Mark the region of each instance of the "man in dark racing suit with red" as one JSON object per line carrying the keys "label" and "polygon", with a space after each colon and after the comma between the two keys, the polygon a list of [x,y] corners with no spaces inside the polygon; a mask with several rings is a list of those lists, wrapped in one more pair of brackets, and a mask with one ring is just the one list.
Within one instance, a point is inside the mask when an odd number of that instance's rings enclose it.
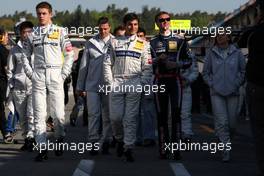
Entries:
{"label": "man in dark racing suit with red", "polygon": [[[180,72],[181,69],[186,69],[191,66],[192,60],[191,56],[189,54],[188,44],[184,38],[178,35],[172,33],[170,29],[170,15],[166,12],[161,12],[155,16],[155,21],[161,32],[150,41],[152,52],[153,64],[153,68],[155,76],[155,81],[159,88],[162,86],[166,91],[159,90],[155,97],[158,114],[158,123],[159,145],[159,151],[161,159],[165,159],[169,158],[169,153],[173,154],[172,155],[172,159],[177,160],[181,159],[180,152],[179,150],[172,150],[173,143],[179,143],[181,136],[181,121],[180,116],[181,98],[182,92]],[[168,107],[170,101],[171,119],[172,119],[171,128],[171,136],[169,136],[168,121]]]}

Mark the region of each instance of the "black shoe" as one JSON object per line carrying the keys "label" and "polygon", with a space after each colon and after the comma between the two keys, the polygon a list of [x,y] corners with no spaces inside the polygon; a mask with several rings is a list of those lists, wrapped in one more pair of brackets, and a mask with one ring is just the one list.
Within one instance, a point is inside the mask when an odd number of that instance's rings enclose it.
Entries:
{"label": "black shoe", "polygon": [[23,146],[19,149],[23,151],[24,151],[28,150],[29,142],[28,138],[25,138]]}
{"label": "black shoe", "polygon": [[76,119],[74,118],[70,118],[70,125],[74,127],[76,126]]}
{"label": "black shoe", "polygon": [[46,124],[49,129],[50,127],[50,131],[54,132],[54,125],[53,118],[51,116],[47,119]]}
{"label": "black shoe", "polygon": [[99,151],[100,150],[95,150],[94,143],[92,143],[92,148],[90,152],[89,152],[91,156],[93,156],[98,155]]}
{"label": "black shoe", "polygon": [[160,149],[159,152],[159,157],[161,160],[165,160],[170,158],[170,151],[162,149]]}
{"label": "black shoe", "polygon": [[167,153],[161,153],[160,152],[159,157],[161,160],[166,160],[168,158]]}
{"label": "black shoe", "polygon": [[38,154],[35,158],[36,163],[37,162],[41,162],[48,159],[48,157],[47,152],[48,154],[47,150],[45,150],[39,153]]}
{"label": "black shoe", "polygon": [[176,161],[177,161],[182,159],[181,155],[179,151],[177,151],[172,154],[172,159]]}
{"label": "black shoe", "polygon": [[36,142],[34,138],[28,138],[28,149],[26,149],[30,152],[33,152],[33,149],[36,144]]}
{"label": "black shoe", "polygon": [[140,147],[144,146],[143,145],[143,143],[139,141],[136,141],[135,144],[135,146]]}
{"label": "black shoe", "polygon": [[111,148],[115,148],[117,141],[114,136],[112,137],[113,139],[111,142],[110,146]]}
{"label": "black shoe", "polygon": [[99,152],[96,150],[93,149],[89,152],[91,156],[95,156],[98,155]]}
{"label": "black shoe", "polygon": [[151,139],[147,139],[145,140],[144,141],[143,146],[146,147],[152,147],[156,145],[156,144],[155,140]]}
{"label": "black shoe", "polygon": [[124,143],[122,142],[117,142],[117,147],[116,152],[118,157],[121,157],[123,155],[124,151]]}
{"label": "black shoe", "polygon": [[94,143],[95,145],[94,141],[92,144],[92,148],[89,153],[90,153],[91,157],[92,156],[98,155],[99,151],[100,150],[95,150],[95,148]]}
{"label": "black shoe", "polygon": [[104,142],[102,146],[102,154],[106,155],[109,154],[110,143],[108,142]]}
{"label": "black shoe", "polygon": [[134,162],[134,157],[132,155],[132,149],[128,149],[124,152],[125,158],[126,156],[126,161],[129,162]]}
{"label": "black shoe", "polygon": [[57,146],[58,146],[55,150],[55,155],[58,156],[62,156],[63,154],[63,149],[60,147],[63,146],[59,144],[61,143],[63,143],[63,139],[64,141],[63,137],[61,137],[56,140],[56,144],[58,144]]}

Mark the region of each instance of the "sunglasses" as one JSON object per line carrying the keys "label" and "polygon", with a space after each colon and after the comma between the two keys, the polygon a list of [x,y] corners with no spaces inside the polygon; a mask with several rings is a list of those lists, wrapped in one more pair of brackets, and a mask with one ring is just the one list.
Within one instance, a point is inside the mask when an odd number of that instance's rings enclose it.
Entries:
{"label": "sunglasses", "polygon": [[169,18],[162,18],[158,20],[160,23],[167,21],[168,22],[172,19]]}

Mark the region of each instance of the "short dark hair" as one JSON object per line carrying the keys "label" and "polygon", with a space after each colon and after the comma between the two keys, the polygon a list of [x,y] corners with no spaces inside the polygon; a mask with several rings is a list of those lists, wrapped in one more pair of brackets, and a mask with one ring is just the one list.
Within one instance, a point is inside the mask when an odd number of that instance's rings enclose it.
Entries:
{"label": "short dark hair", "polygon": [[140,27],[139,26],[138,31],[137,33],[141,33],[140,32],[144,33],[144,37],[146,34],[146,32],[144,28]]}
{"label": "short dark hair", "polygon": [[264,12],[264,0],[257,0],[256,2],[260,9],[263,14]]}
{"label": "short dark hair", "polygon": [[3,28],[5,27],[0,26],[0,34],[1,36],[5,34],[6,32],[7,31]]}
{"label": "short dark hair", "polygon": [[27,28],[33,28],[34,26],[32,22],[28,21],[26,21],[22,22],[19,26],[19,31],[22,32],[22,30],[26,29]]}
{"label": "short dark hair", "polygon": [[124,26],[122,25],[117,26],[114,30],[114,35],[116,35],[117,31],[121,30],[124,31],[126,30]]}
{"label": "short dark hair", "polygon": [[40,8],[44,8],[48,9],[50,13],[52,12],[52,8],[51,4],[45,1],[41,2],[40,3],[36,5],[36,10]]}
{"label": "short dark hair", "polygon": [[158,13],[155,17],[155,22],[158,23],[159,17],[164,14],[170,15],[168,12],[162,11]]}
{"label": "short dark hair", "polygon": [[108,17],[102,16],[104,17],[100,17],[98,20],[97,25],[106,24],[107,22],[110,26]]}
{"label": "short dark hair", "polygon": [[[230,35],[224,34],[227,35],[228,39],[229,39],[228,44],[232,44],[233,43],[232,36]],[[218,45],[217,41],[217,37],[222,34],[217,34],[215,38],[214,45]]]}
{"label": "short dark hair", "polygon": [[137,15],[134,13],[129,13],[125,15],[123,19],[123,24],[126,25],[126,23],[130,21],[137,20],[139,24],[139,19]]}

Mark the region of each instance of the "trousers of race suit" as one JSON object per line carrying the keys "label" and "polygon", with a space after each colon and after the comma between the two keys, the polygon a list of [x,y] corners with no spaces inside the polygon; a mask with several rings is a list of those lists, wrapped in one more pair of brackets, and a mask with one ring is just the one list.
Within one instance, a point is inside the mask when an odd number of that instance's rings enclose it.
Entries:
{"label": "trousers of race suit", "polygon": [[[113,134],[115,136],[116,140],[120,142],[124,141],[124,148],[127,149],[132,149],[136,140],[136,123],[138,115],[140,103],[141,93],[136,91],[112,91],[110,94],[110,119],[112,124]],[[114,90],[116,90],[117,87],[127,85],[132,86],[136,86],[141,85],[139,76],[135,78],[124,79],[122,78],[114,78],[114,85],[113,83]]]}
{"label": "trousers of race suit", "polygon": [[211,97],[212,104],[212,108],[215,118],[214,122],[216,135],[222,143],[226,144],[226,143],[230,142],[230,139],[234,132],[236,125],[238,114],[238,107],[239,95],[223,96],[216,94],[212,94]]}
{"label": "trousers of race suit", "polygon": [[20,125],[22,130],[22,137],[25,138],[34,138],[34,121],[32,103],[32,95],[31,91],[21,90],[12,90],[12,97],[17,114],[18,113]]}
{"label": "trousers of race suit", "polygon": [[[101,141],[101,143],[106,142],[110,142],[112,139],[112,132],[109,114],[109,95],[103,94],[104,93],[93,92],[87,91],[87,99],[88,119],[88,131],[89,129],[88,137],[90,142],[97,142]],[[102,133],[102,137],[100,137],[100,120],[102,116]]]}
{"label": "trousers of race suit", "polygon": [[140,108],[139,113],[137,120],[137,137],[136,141],[142,143],[144,140],[149,139],[155,140],[155,127],[156,111],[155,107],[154,96],[152,92],[148,95],[144,94],[146,93],[144,91],[141,96],[140,104]]}
{"label": "trousers of race suit", "polygon": [[[170,143],[178,142],[181,138],[181,120],[180,116],[181,110],[181,101],[182,89],[180,83],[180,81],[178,77],[171,77],[167,78],[160,78],[156,80],[156,84],[160,87],[162,85],[164,85],[165,92],[161,92],[160,89],[156,94],[155,99],[156,97],[156,103],[158,114],[158,132],[159,146],[159,150],[160,154],[164,154],[166,153],[165,148],[165,143]],[[171,137],[169,137],[168,116],[169,115],[168,110],[168,106],[170,103],[171,117]]]}
{"label": "trousers of race suit", "polygon": [[185,87],[183,87],[182,92],[182,97],[181,114],[181,120],[182,136],[183,140],[185,138],[191,138],[192,134],[193,136],[192,125],[191,113],[192,105],[192,91],[190,86],[189,85]]}
{"label": "trousers of race suit", "polygon": [[[32,92],[33,112],[35,120],[35,139],[38,144],[42,143],[46,143],[46,136],[47,138],[46,127],[47,105],[49,105],[50,113],[54,120],[55,138],[65,137],[64,125],[65,121],[64,114],[65,116],[64,107],[64,94],[63,85],[64,81],[61,74],[61,68],[49,68],[45,69],[39,68],[35,68],[32,77]],[[47,97],[50,100],[47,103]]]}

